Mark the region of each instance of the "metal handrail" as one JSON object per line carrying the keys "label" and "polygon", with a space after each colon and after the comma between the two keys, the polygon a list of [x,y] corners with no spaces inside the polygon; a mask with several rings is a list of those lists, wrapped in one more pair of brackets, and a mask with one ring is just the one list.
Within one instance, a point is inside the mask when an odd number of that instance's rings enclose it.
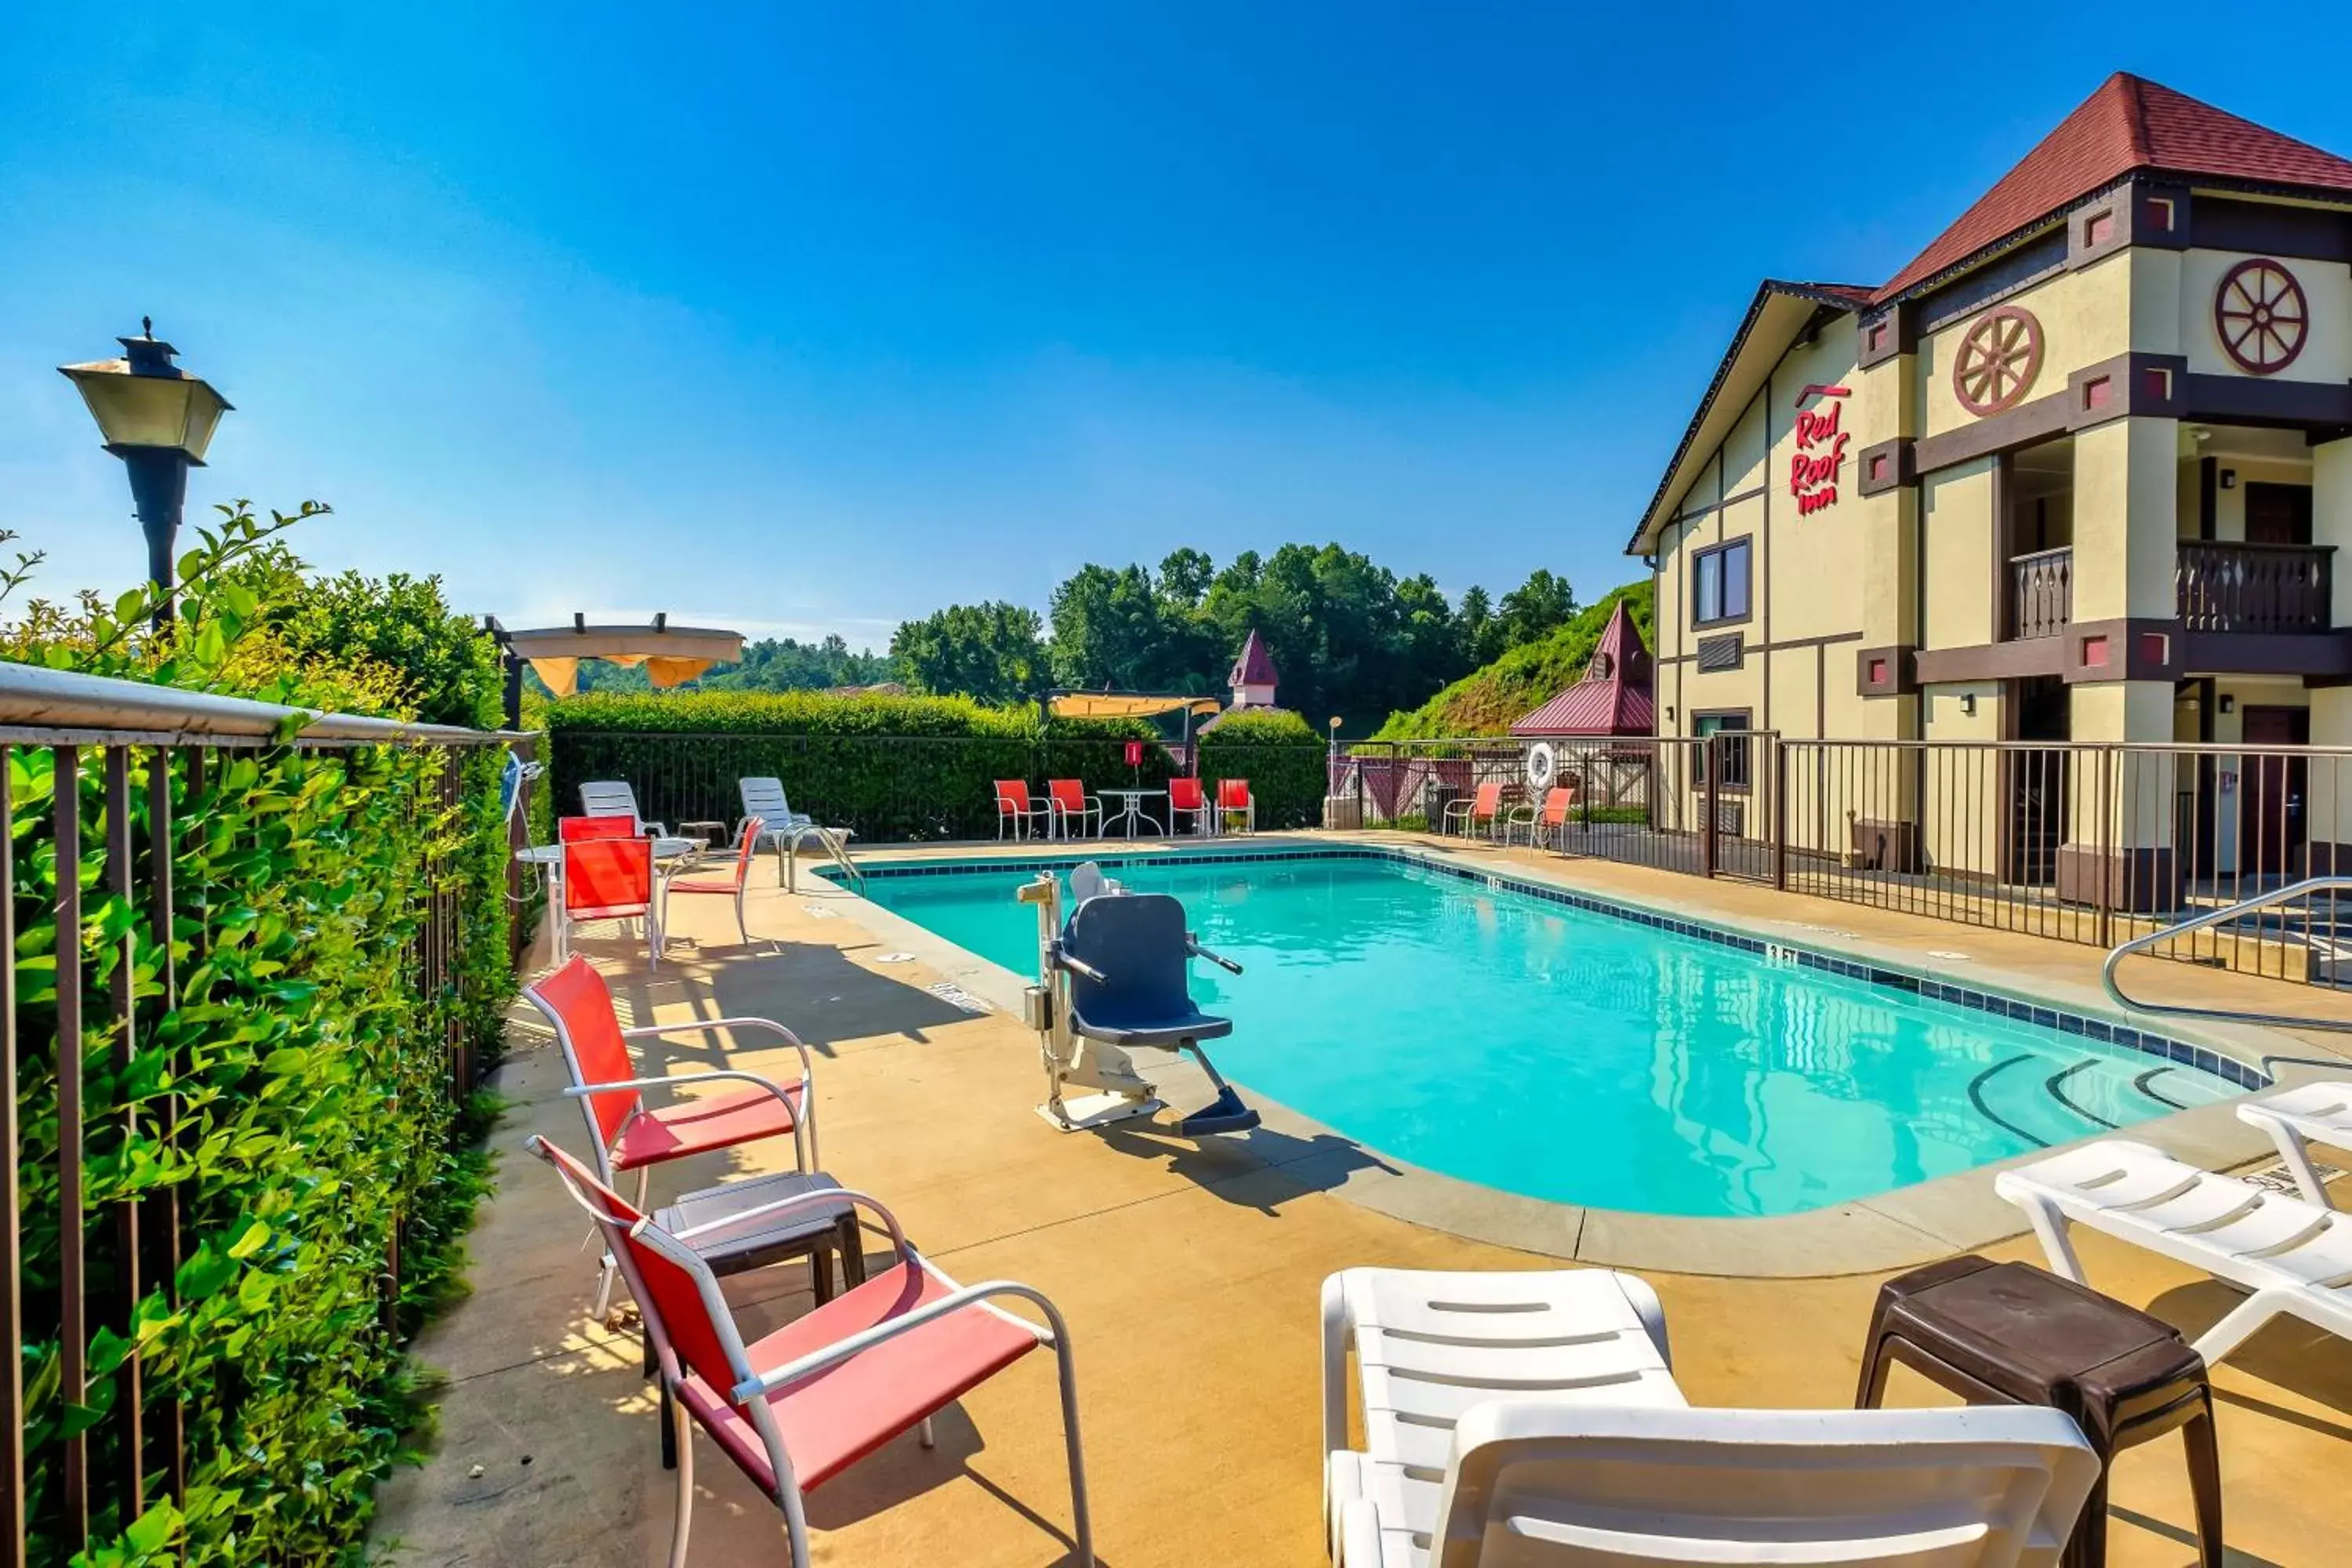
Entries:
{"label": "metal handrail", "polygon": [[9,737],[39,744],[50,733],[75,739],[87,735],[118,742],[131,736],[156,738],[156,743],[262,742],[277,735],[290,722],[303,742],[480,744],[527,739],[523,734],[341,714],[0,660],[0,730],[28,732]]}
{"label": "metal handrail", "polygon": [[2111,949],[2102,967],[2102,984],[2110,998],[2126,1010],[2244,1024],[2352,1032],[2352,1021],[2220,1009],[2208,1009],[2133,1000],[2121,990],[2115,976],[2122,959],[2156,943],[2237,919],[2246,913],[2319,892],[2352,889],[2352,874],[2330,874],[2310,878],[2126,941]]}

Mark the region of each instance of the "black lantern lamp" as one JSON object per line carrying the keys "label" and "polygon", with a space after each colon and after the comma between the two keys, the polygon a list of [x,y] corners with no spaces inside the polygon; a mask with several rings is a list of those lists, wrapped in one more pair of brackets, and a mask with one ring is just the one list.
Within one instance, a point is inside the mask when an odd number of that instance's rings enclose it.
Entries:
{"label": "black lantern lamp", "polygon": [[142,319],[142,337],[118,339],[126,353],[121,358],[58,367],[79,389],[103,436],[106,450],[125,461],[138,517],[148,542],[151,581],[168,596],[174,578],[174,542],[184,509],[188,468],[201,465],[221,416],[233,408],[208,383],[173,365],[173,346],[153,338],[151,319]]}

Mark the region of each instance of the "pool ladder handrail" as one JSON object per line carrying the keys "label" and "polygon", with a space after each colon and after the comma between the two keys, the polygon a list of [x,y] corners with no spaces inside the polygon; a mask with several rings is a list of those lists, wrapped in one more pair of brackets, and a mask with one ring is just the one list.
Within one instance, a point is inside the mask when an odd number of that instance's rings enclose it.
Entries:
{"label": "pool ladder handrail", "polygon": [[2135,1000],[2122,990],[2115,976],[2122,960],[2132,953],[2196,931],[2233,921],[2256,910],[2321,892],[2352,890],[2352,873],[2316,876],[2237,901],[2116,944],[2107,954],[2102,968],[2102,984],[2108,996],[2126,1010],[2243,1024],[2352,1032],[2352,1021],[2227,1009],[2210,1009]]}

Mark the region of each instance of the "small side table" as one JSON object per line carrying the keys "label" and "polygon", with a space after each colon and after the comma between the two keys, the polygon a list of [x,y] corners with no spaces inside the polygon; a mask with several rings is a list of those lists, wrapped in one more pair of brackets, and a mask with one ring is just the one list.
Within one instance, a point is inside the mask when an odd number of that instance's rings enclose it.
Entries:
{"label": "small side table", "polygon": [[677,826],[679,837],[700,839],[705,847],[715,847],[724,842],[728,834],[728,824],[713,820],[681,821]]}
{"label": "small side table", "polygon": [[1857,1409],[1879,1405],[1891,1364],[1899,1362],[1973,1403],[2036,1405],[2058,1408],[2073,1417],[2101,1460],[2101,1473],[2063,1559],[2065,1568],[2100,1568],[2105,1562],[2107,1469],[2116,1453],[2179,1428],[2183,1434],[2197,1521],[2200,1568],[2221,1568],[2223,1555],[2221,1479],[2206,1364],[2170,1325],[2088,1289],[2023,1263],[1999,1263],[1973,1255],[1946,1259],[1885,1283],[1874,1310],[1856,1400]]}

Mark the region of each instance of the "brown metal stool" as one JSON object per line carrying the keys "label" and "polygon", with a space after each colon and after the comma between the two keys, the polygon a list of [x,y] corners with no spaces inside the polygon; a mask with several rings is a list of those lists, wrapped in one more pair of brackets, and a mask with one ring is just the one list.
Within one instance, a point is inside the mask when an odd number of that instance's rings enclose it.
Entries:
{"label": "brown metal stool", "polygon": [[2101,1459],[2101,1473],[2063,1560],[2067,1568],[2099,1568],[2105,1561],[2107,1469],[2116,1452],[2181,1429],[2196,1511],[2200,1568],[2222,1568],[2221,1484],[2206,1366],[2174,1329],[2158,1319],[2034,1267],[1965,1256],[1941,1261],[1885,1283],[1877,1299],[1861,1371],[1856,1408],[1878,1406],[1891,1364],[1898,1361],[1973,1404],[2040,1404],[2072,1415]]}

